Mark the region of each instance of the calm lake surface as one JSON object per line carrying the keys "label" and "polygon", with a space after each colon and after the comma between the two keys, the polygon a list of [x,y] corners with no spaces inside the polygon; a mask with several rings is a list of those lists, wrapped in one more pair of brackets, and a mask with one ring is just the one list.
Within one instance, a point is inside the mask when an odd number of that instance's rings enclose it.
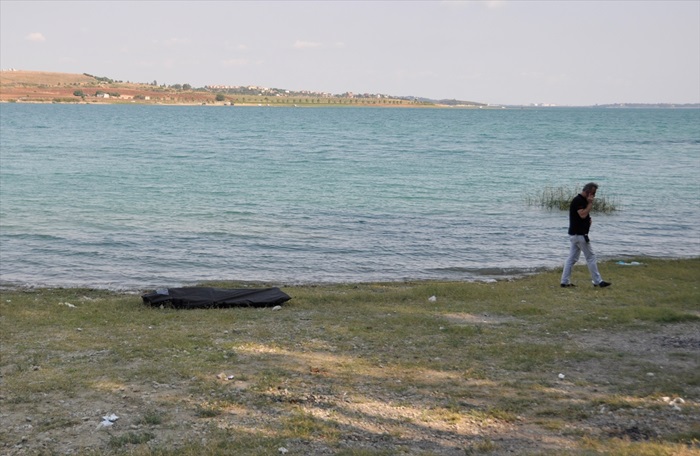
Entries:
{"label": "calm lake surface", "polygon": [[616,202],[621,210],[610,215],[594,214],[591,236],[600,259],[624,260],[634,257],[692,257],[700,255],[700,109],[545,108],[476,110],[450,109],[310,108],[109,105],[1,104],[0,109],[0,280],[4,285],[81,286],[126,290],[186,285],[208,280],[267,281],[277,283],[392,281],[411,279],[488,280],[561,266],[568,252],[567,213],[534,207],[526,201],[549,187],[565,187],[575,191],[590,180],[600,184],[598,195]]}

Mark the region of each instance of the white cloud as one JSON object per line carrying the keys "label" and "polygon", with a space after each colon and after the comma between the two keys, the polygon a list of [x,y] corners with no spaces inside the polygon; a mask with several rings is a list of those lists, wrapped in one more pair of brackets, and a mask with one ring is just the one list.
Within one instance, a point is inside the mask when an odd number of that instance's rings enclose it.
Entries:
{"label": "white cloud", "polygon": [[37,32],[33,32],[26,36],[25,39],[29,41],[36,42],[43,42],[46,40],[42,33]]}
{"label": "white cloud", "polygon": [[494,9],[498,8],[505,7],[505,0],[445,0],[441,2],[444,5],[455,8],[469,7],[472,5],[481,5],[489,9]]}
{"label": "white cloud", "polygon": [[232,59],[222,60],[220,64],[224,67],[240,67],[252,65],[256,65],[262,63],[262,61],[252,61],[248,59],[240,58],[234,58]]}
{"label": "white cloud", "polygon": [[503,7],[505,7],[505,1],[503,0],[488,0],[484,2],[486,7],[492,9]]}
{"label": "white cloud", "polygon": [[173,37],[168,39],[160,40],[153,40],[153,44],[157,46],[163,46],[168,47],[184,45],[190,44],[191,42],[190,38],[179,38]]}
{"label": "white cloud", "polygon": [[317,48],[321,47],[321,43],[315,42],[305,41],[301,40],[297,40],[294,44],[293,47],[296,49],[302,49]]}
{"label": "white cloud", "polygon": [[167,46],[175,46],[189,44],[192,42],[189,38],[171,38],[164,41],[163,44]]}
{"label": "white cloud", "polygon": [[343,42],[324,43],[311,41],[297,40],[293,45],[293,49],[326,49],[331,48],[340,49],[345,47],[345,43]]}
{"label": "white cloud", "polygon": [[544,79],[546,73],[534,71],[523,71],[519,73],[523,78],[530,79],[539,80]]}

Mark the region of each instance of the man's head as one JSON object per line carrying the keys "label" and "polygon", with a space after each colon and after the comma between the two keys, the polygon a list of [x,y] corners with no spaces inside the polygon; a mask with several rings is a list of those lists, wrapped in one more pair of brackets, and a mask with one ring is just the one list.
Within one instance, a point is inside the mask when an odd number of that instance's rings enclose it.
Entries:
{"label": "man's head", "polygon": [[597,192],[598,186],[596,183],[592,182],[588,183],[583,187],[582,194],[586,196],[595,196],[596,192]]}

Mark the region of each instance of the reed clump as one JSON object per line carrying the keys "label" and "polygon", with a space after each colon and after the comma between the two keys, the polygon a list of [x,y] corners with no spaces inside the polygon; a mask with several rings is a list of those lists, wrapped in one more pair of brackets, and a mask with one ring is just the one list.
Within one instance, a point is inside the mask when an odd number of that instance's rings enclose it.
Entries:
{"label": "reed clump", "polygon": [[[528,196],[526,200],[528,205],[540,207],[552,210],[560,210],[564,211],[568,210],[572,199],[580,192],[580,190],[568,188],[562,186],[558,187],[546,187],[538,194],[534,196]],[[593,211],[600,213],[611,213],[619,210],[619,203],[615,198],[611,198],[603,195],[597,195],[594,201]]]}

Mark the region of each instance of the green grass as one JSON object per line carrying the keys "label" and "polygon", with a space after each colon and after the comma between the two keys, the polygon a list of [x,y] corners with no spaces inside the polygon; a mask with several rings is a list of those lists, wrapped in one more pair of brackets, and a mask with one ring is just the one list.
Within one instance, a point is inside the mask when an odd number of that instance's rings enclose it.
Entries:
{"label": "green grass", "polygon": [[[580,189],[569,189],[565,187],[546,187],[537,195],[526,197],[527,205],[541,207],[550,210],[557,210],[568,211],[572,200],[580,191]],[[598,213],[608,214],[620,210],[620,205],[617,199],[604,196],[599,194],[594,201],[592,211]]]}
{"label": "green grass", "polygon": [[109,442],[109,446],[115,448],[121,448],[127,445],[132,444],[143,444],[148,442],[154,438],[153,434],[147,432],[143,433],[128,432],[119,436],[114,436],[110,438]]}
{"label": "green grass", "polygon": [[[0,432],[0,448],[15,445],[26,435],[30,441],[49,442],[45,452],[62,452],[54,443],[114,410],[121,417],[106,435],[86,430],[96,438],[74,450],[81,454],[197,455],[202,454],[276,454],[280,447],[290,447],[290,454],[446,454],[454,445],[468,454],[507,454],[512,429],[519,429],[521,454],[697,455],[700,432],[700,373],[697,345],[700,332],[700,259],[680,260],[639,259],[640,267],[601,263],[601,272],[614,283],[611,288],[560,289],[556,270],[517,280],[492,283],[429,282],[348,284],[282,287],[293,299],[278,310],[249,308],[186,310],[152,308],[143,304],[139,295],[80,289],[4,290],[0,296],[0,404],[5,424]],[[671,412],[661,398],[667,396],[686,398],[680,412]],[[691,348],[676,348],[663,342],[680,333]],[[587,270],[580,264],[574,270],[574,281],[586,284]],[[635,351],[635,344],[651,343],[652,352]],[[635,428],[648,439],[628,441]],[[32,429],[27,428],[27,417],[35,417]],[[215,283],[219,286],[243,286],[235,283]]]}

